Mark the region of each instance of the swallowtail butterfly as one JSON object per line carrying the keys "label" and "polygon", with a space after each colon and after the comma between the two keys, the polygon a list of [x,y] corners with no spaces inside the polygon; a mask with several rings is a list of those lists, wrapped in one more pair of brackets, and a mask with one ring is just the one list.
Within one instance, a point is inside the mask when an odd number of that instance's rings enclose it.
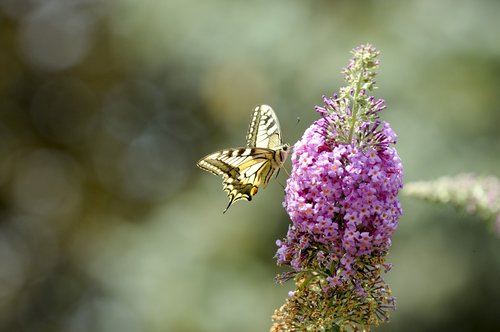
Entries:
{"label": "swallowtail butterfly", "polygon": [[247,147],[225,149],[209,154],[198,161],[197,166],[204,170],[223,177],[223,187],[229,198],[229,203],[224,212],[235,202],[241,199],[251,200],[260,187],[265,188],[273,175],[277,173],[284,163],[288,155],[289,145],[282,142],[278,119],[272,108],[266,104],[255,107],[247,136]]}

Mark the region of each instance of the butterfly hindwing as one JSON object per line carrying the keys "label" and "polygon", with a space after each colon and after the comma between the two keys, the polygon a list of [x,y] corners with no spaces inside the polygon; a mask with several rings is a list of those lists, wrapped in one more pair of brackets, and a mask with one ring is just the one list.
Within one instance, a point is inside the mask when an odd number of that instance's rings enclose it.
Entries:
{"label": "butterfly hindwing", "polygon": [[223,177],[223,188],[227,193],[230,200],[228,205],[224,212],[229,208],[231,204],[241,199],[251,200],[261,186],[265,188],[273,175],[283,164],[286,158],[287,154],[288,145],[281,145],[281,140],[278,122],[273,110],[268,105],[261,105],[255,109],[247,136],[247,147],[243,148],[227,149],[215,152],[204,157],[196,164],[202,169]]}

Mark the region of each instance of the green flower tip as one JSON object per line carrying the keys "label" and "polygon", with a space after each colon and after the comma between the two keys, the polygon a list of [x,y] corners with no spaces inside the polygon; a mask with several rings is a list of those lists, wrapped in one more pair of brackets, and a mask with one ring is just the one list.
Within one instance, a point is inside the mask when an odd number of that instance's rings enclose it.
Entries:
{"label": "green flower tip", "polygon": [[378,58],[380,52],[370,44],[367,44],[354,48],[351,52],[353,56],[350,60],[348,64],[343,70],[344,77],[348,86],[348,90],[361,91],[361,90],[370,91],[374,89],[376,72],[375,71],[378,67],[380,62]]}

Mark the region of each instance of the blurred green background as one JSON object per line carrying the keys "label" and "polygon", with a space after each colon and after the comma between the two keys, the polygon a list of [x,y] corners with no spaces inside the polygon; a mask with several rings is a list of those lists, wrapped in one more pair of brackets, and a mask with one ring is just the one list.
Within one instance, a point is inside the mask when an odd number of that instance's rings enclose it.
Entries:
{"label": "blurred green background", "polygon": [[[285,236],[289,221],[281,206],[283,188],[275,180],[250,203],[240,202],[223,214],[227,201],[220,179],[196,168],[197,159],[220,148],[242,146],[253,107],[263,103],[271,104],[279,116],[285,140],[293,144],[318,116],[312,109],[344,83],[340,71],[349,58],[351,48],[370,41],[382,52],[376,95],[385,99],[389,107],[382,115],[399,135],[398,149],[404,164],[406,181],[429,180],[442,175],[470,172],[500,176],[500,1],[325,1],[61,0],[0,0],[0,331],[265,331],[270,328],[272,311],[283,303],[292,284],[279,287],[272,279],[280,269],[274,266],[275,240]],[[395,267],[386,277],[397,299],[398,309],[378,331],[500,331],[500,240],[481,220],[444,208],[402,198],[405,212],[394,238],[390,259]],[[282,171],[279,180],[282,184],[287,179]]]}

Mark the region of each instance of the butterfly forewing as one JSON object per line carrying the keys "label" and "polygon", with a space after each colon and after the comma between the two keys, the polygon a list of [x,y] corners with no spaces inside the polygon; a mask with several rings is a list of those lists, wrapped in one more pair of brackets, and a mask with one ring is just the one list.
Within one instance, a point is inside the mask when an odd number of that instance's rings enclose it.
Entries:
{"label": "butterfly forewing", "polygon": [[252,119],[247,136],[247,147],[243,148],[227,149],[216,152],[206,156],[198,161],[197,165],[202,169],[223,177],[223,188],[227,193],[230,200],[228,205],[224,212],[229,208],[232,203],[241,199],[251,200],[261,186],[265,188],[273,175],[283,164],[287,155],[287,145],[282,146],[279,125],[275,114],[271,107],[266,105],[262,105],[257,107],[254,111]]}
{"label": "butterfly forewing", "polygon": [[267,105],[261,105],[255,108],[249,128],[247,135],[247,146],[252,147],[270,148],[271,149],[278,147],[282,144],[281,139],[279,122],[272,108]]}

